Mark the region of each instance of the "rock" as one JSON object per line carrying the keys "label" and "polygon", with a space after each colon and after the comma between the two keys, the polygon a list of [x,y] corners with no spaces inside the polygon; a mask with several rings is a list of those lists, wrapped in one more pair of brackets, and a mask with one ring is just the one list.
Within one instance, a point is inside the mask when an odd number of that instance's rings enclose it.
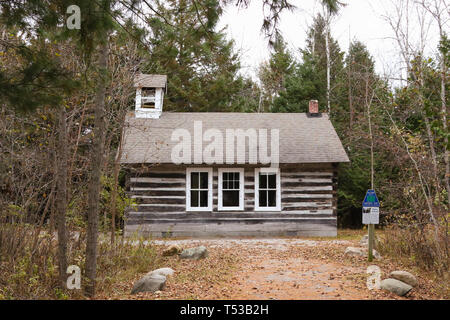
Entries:
{"label": "rock", "polygon": [[173,274],[175,271],[173,269],[169,268],[161,268],[152,271],[147,274],[148,276],[153,275],[159,275],[167,277],[173,275]]}
{"label": "rock", "polygon": [[360,241],[360,245],[364,246],[368,246],[368,235],[364,235],[361,239]]}
{"label": "rock", "polygon": [[418,282],[415,276],[410,273],[406,271],[394,271],[389,274],[389,277],[403,282],[413,287],[416,287],[418,283]]}
{"label": "rock", "polygon": [[401,281],[394,279],[388,278],[390,279],[386,279],[382,280],[380,285],[381,289],[387,290],[400,296],[403,296],[407,294],[412,288],[413,287]]}
{"label": "rock", "polygon": [[165,256],[172,256],[178,254],[182,251],[181,247],[177,245],[171,245],[171,246],[163,251],[162,255]]}
{"label": "rock", "polygon": [[180,257],[182,259],[189,259],[196,260],[207,257],[208,253],[206,247],[202,246],[198,246],[200,247],[197,247],[186,249],[181,252]]}
{"label": "rock", "polygon": [[381,259],[382,258],[380,254],[374,249],[373,250],[373,255],[375,259]]}
{"label": "rock", "polygon": [[165,276],[156,274],[147,274],[142,278],[135,283],[131,291],[131,294],[135,294],[141,292],[154,292],[163,290],[165,288],[166,278]]}
{"label": "rock", "polygon": [[352,247],[347,247],[345,250],[344,254],[346,255],[361,256],[365,256],[366,254],[366,250],[364,248]]}
{"label": "rock", "polygon": [[[344,253],[345,255],[367,257],[368,253],[368,252],[367,248],[353,247],[347,247]],[[381,255],[375,250],[373,250],[373,255],[375,259],[381,259]]]}
{"label": "rock", "polygon": [[[365,235],[361,238],[360,243],[361,246],[365,246],[368,247],[369,243],[369,237],[367,233],[366,235]],[[374,247],[375,249],[378,245],[378,239],[375,235]]]}

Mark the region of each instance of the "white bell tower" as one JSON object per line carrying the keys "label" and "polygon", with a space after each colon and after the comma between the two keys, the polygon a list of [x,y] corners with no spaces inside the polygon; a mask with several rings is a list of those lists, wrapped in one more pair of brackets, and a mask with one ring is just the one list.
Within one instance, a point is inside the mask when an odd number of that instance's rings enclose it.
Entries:
{"label": "white bell tower", "polygon": [[136,89],[136,95],[135,114],[136,118],[151,118],[156,119],[160,117],[162,112],[164,93],[167,83],[167,76],[165,75],[140,74],[135,77],[134,86]]}

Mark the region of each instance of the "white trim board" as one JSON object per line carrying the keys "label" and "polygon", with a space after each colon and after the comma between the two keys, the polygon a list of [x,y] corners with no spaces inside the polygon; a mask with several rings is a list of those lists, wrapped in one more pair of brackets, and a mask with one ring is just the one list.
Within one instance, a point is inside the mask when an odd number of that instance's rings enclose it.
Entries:
{"label": "white trim board", "polygon": [[[213,169],[210,167],[203,167],[201,168],[186,168],[186,211],[212,211],[213,207]],[[191,196],[190,198],[191,190],[191,172],[208,172],[208,207],[191,207],[190,204]]]}
{"label": "white trim board", "polygon": [[[219,168],[218,171],[218,211],[233,211],[244,210],[244,168]],[[222,183],[223,177],[222,173],[224,173],[225,172],[239,172],[239,206],[233,207],[224,207],[223,204],[223,194]]]}
{"label": "white trim board", "polygon": [[[254,187],[255,194],[254,211],[281,211],[281,191],[280,172],[280,168],[255,168],[255,172]],[[276,207],[259,207],[259,173],[276,173]]]}

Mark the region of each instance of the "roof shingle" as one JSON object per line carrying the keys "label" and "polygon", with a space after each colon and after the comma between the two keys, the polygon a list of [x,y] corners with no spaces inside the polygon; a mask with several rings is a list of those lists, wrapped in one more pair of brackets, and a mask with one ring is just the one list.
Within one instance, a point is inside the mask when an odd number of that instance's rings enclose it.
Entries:
{"label": "roof shingle", "polygon": [[140,74],[135,77],[134,82],[134,87],[141,87],[160,88],[164,88],[166,87],[167,79],[167,75],[144,74],[143,74]]}
{"label": "roof shingle", "polygon": [[[338,136],[326,114],[319,117],[309,117],[304,113],[179,113],[163,112],[159,119],[136,118],[133,113],[129,113],[126,118],[124,131],[123,148],[121,163],[135,164],[140,163],[172,163],[171,156],[172,148],[179,143],[171,141],[172,132],[179,128],[187,129],[193,138],[194,126],[194,121],[202,121],[202,127],[203,133],[208,129],[212,128],[219,129],[222,133],[225,142],[225,129],[243,129],[254,128],[258,133],[258,129],[268,129],[267,135],[270,139],[270,129],[279,129],[279,163],[315,163],[350,162]],[[248,149],[246,155],[246,163],[248,163]],[[193,156],[193,141],[191,151]],[[210,143],[204,142],[204,147]],[[225,156],[225,146],[223,152]]]}

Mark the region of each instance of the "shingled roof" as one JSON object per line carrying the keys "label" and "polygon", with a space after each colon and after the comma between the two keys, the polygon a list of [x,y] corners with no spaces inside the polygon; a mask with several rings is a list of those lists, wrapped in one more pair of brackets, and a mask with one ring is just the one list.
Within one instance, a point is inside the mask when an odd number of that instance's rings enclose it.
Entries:
{"label": "shingled roof", "polygon": [[160,88],[164,88],[166,87],[167,79],[167,75],[142,74],[138,74],[134,80],[134,87],[141,87]]}
{"label": "shingled roof", "polygon": [[270,129],[279,129],[279,163],[315,163],[348,162],[349,160],[338,136],[326,114],[322,114],[321,117],[309,117],[304,113],[178,113],[164,112],[159,119],[136,118],[133,113],[129,113],[126,118],[124,131],[123,148],[121,163],[133,164],[142,163],[172,163],[171,157],[172,147],[179,143],[171,141],[171,136],[174,129],[181,128],[187,129],[193,138],[194,121],[202,121],[203,132],[210,128],[219,129],[225,138],[225,129],[268,129],[268,134],[270,138]]}

